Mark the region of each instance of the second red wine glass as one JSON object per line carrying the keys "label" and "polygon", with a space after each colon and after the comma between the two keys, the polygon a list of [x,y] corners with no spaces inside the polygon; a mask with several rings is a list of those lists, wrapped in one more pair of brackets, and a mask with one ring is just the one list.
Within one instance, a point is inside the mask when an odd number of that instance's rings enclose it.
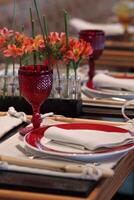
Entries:
{"label": "second red wine glass", "polygon": [[81,30],[79,33],[79,38],[85,40],[85,41],[90,43],[93,49],[93,53],[89,58],[89,71],[88,76],[89,74],[89,80],[93,80],[92,79],[95,73],[95,60],[97,60],[99,58],[103,51],[104,47],[105,39],[105,35],[104,31],[100,30]]}

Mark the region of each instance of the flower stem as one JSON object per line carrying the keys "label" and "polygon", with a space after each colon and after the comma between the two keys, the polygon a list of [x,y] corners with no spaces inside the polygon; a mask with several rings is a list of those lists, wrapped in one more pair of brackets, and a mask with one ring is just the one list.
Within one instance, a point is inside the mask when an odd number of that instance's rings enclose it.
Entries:
{"label": "flower stem", "polygon": [[[41,20],[38,9],[36,0],[34,0],[35,9],[36,9],[37,16],[40,26],[42,33],[44,41],[45,44],[46,39],[45,41],[45,36],[46,34],[46,38],[48,33],[47,30],[46,21],[44,18],[45,22],[44,21],[45,25],[45,34],[44,32],[43,27],[41,21]],[[50,62],[49,49],[47,44],[47,51],[48,55],[47,53],[48,57],[48,69],[50,66]]]}
{"label": "flower stem", "polygon": [[56,67],[58,79],[58,90],[59,96],[61,99],[61,84],[60,73],[58,64],[56,64]]}
{"label": "flower stem", "polygon": [[[30,7],[30,17],[31,21],[32,33],[32,37],[35,38],[35,25],[32,13],[32,9]],[[33,61],[35,67],[37,62],[35,50],[33,53]]]}
{"label": "flower stem", "polygon": [[13,57],[13,77],[15,74],[15,59]]}
{"label": "flower stem", "polygon": [[13,72],[12,79],[13,77],[12,84],[12,96],[14,96],[15,90],[15,85],[14,81],[15,75],[15,59],[13,57]]}
{"label": "flower stem", "polygon": [[48,67],[52,66],[51,65],[50,58],[50,51],[48,39],[48,30],[47,21],[45,15],[43,15],[42,20],[43,18],[44,32],[44,33],[46,37],[46,47],[48,59]]}
{"label": "flower stem", "polygon": [[68,42],[68,34],[69,36],[68,31],[68,14],[66,10],[64,10],[64,24],[65,28],[66,40],[66,47],[67,49],[69,45]]}
{"label": "flower stem", "polygon": [[43,15],[43,19],[44,29],[44,33],[46,37],[47,41],[48,39],[48,30],[47,21],[45,15]]}
{"label": "flower stem", "polygon": [[42,33],[42,34],[44,38],[44,42],[45,40],[43,27],[41,21],[41,20],[38,9],[36,0],[33,0],[34,2],[35,7],[37,15],[37,16],[40,26]]}
{"label": "flower stem", "polygon": [[8,67],[8,63],[6,62],[5,70],[4,75],[4,80],[3,93],[4,98],[6,96],[7,88],[7,79]]}
{"label": "flower stem", "polygon": [[19,60],[20,66],[21,68],[22,65],[22,61],[21,56]]}
{"label": "flower stem", "polygon": [[[68,14],[66,10],[64,10],[64,24],[65,28],[66,42],[66,48],[67,50],[69,46],[68,37],[69,33],[68,35]],[[67,93],[67,98],[68,96],[68,91],[69,87],[68,89],[69,85],[68,87],[69,81],[69,65],[67,65],[66,75],[67,83],[67,89],[66,87]]]}
{"label": "flower stem", "polygon": [[67,93],[67,99],[69,97],[69,93],[68,95],[69,89],[69,65],[67,65],[66,75],[67,83],[67,89],[66,87]]}
{"label": "flower stem", "polygon": [[21,32],[24,33],[24,24],[22,24],[21,28]]}
{"label": "flower stem", "polygon": [[16,12],[16,0],[14,0],[13,7],[13,19],[12,28],[15,32],[15,28],[16,22],[15,24]]}
{"label": "flower stem", "polygon": [[75,80],[74,86],[75,88],[74,94],[75,92],[75,99],[77,99],[77,68],[74,68],[74,75],[75,77],[74,76]]}

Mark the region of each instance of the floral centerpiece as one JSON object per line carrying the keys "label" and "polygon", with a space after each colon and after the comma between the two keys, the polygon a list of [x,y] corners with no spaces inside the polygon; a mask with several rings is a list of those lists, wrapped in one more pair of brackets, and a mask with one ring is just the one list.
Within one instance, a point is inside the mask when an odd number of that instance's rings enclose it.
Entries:
{"label": "floral centerpiece", "polygon": [[85,60],[92,53],[92,49],[90,45],[84,41],[76,38],[69,37],[68,40],[68,48],[66,45],[66,35],[64,32],[62,33],[53,32],[49,33],[48,38],[43,38],[43,35],[36,35],[34,38],[26,36],[24,33],[16,32],[12,30],[8,30],[7,28],[4,28],[0,30],[0,48],[3,55],[8,58],[11,58],[13,62],[13,76],[15,73],[15,69],[14,65],[17,60],[20,64],[20,66],[24,65],[28,65],[33,63],[35,65],[38,63],[42,63],[46,65],[50,68],[52,68],[56,67],[57,69],[59,80],[60,82],[60,76],[58,66],[59,63],[64,65],[68,70],[71,66],[74,70],[75,74],[75,79],[77,76],[76,71],[78,67],[84,59]]}
{"label": "floral centerpiece", "polygon": [[[40,25],[41,29],[41,34],[35,34],[35,24],[31,8],[30,10],[31,22],[32,32],[31,36],[25,35],[24,29],[20,32],[13,30],[11,30],[5,27],[0,30],[0,51],[5,58],[12,60],[13,66],[13,77],[15,74],[15,62],[19,63],[20,66],[31,65],[35,66],[38,64],[42,64],[46,67],[50,69],[57,69],[57,75],[59,84],[60,86],[60,77],[59,64],[66,67],[66,78],[68,81],[69,75],[69,69],[72,68],[74,69],[74,75],[76,80],[77,76],[77,67],[81,64],[83,60],[88,59],[92,53],[92,49],[91,45],[83,40],[69,36],[68,33],[67,21],[68,15],[66,11],[64,11],[64,16],[65,28],[64,32],[59,33],[55,32],[48,32],[48,29],[46,21],[45,16],[42,17],[42,21],[39,13],[36,1],[34,0],[35,8],[37,13],[38,21]],[[12,93],[14,95],[14,89]],[[6,68],[5,73],[8,69]],[[36,71],[36,66],[35,69]]]}

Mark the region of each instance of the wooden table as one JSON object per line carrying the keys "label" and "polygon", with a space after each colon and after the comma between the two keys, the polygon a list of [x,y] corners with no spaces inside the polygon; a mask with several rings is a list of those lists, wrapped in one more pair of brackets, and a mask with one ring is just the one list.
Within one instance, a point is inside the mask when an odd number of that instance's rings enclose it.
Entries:
{"label": "wooden table", "polygon": [[[134,151],[131,151],[119,162],[115,168],[115,173],[113,177],[102,179],[98,182],[92,191],[85,197],[71,196],[67,194],[68,195],[52,194],[47,193],[49,192],[43,193],[29,191],[15,190],[4,188],[5,189],[0,188],[0,199],[3,200],[53,200],[101,200],[110,200],[114,195],[125,180],[129,174],[133,171],[134,167]],[[60,121],[76,123],[103,123],[113,125],[119,125],[124,124],[124,122],[118,123],[120,122],[114,122],[102,121],[86,119],[68,118],[56,116],[55,116],[51,118]]]}
{"label": "wooden table", "polygon": [[119,35],[115,36],[107,37],[106,41],[105,42],[105,48],[101,56],[96,62],[96,67],[104,69],[110,69],[118,71],[118,70],[125,71],[132,71],[134,67],[134,42],[133,40],[129,40],[127,41],[123,39],[123,35]]}

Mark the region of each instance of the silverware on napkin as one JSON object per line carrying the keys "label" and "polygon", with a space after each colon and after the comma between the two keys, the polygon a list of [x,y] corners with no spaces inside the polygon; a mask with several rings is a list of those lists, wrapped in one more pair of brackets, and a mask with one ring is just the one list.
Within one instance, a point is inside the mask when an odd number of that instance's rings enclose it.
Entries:
{"label": "silverware on napkin", "polygon": [[113,176],[114,172],[112,169],[104,167],[98,166],[93,165],[95,164],[81,164],[68,162],[64,162],[53,160],[41,160],[24,158],[20,158],[8,156],[2,156],[1,154],[0,159],[0,161],[8,163],[10,165],[14,165],[26,167],[49,170],[62,172],[71,173],[76,173],[89,174],[98,175],[96,174],[101,174],[102,177],[108,177]]}

